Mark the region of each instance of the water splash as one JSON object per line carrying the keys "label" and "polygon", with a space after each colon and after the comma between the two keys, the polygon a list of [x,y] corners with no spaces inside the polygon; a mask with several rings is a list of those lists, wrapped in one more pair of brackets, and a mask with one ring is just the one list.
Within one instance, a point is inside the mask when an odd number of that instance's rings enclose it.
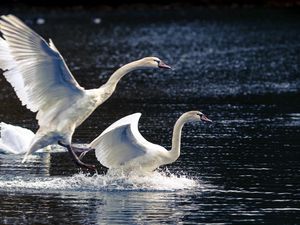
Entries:
{"label": "water splash", "polygon": [[29,190],[33,191],[36,190],[41,192],[72,191],[88,191],[92,192],[99,191],[171,191],[192,189],[200,186],[199,181],[187,177],[183,175],[177,175],[164,172],[159,172],[155,171],[146,175],[136,174],[132,173],[128,175],[117,173],[109,173],[105,175],[97,174],[92,176],[80,173],[72,176],[73,177],[42,177],[34,178],[16,177],[11,180],[2,180],[0,183],[0,190],[9,191],[20,191]]}

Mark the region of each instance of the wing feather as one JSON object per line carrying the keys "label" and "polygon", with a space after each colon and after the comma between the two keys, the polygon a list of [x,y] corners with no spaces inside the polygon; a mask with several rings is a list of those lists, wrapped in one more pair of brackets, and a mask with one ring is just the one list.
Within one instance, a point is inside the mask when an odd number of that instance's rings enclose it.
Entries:
{"label": "wing feather", "polygon": [[[16,17],[12,15],[1,16],[0,25],[0,30],[4,37],[0,39],[0,68],[5,70],[4,75],[7,80],[13,87],[18,97],[25,106],[34,112],[39,111],[37,118],[39,121],[39,125],[45,124],[51,118],[46,118],[45,114],[48,110],[56,108],[58,104],[64,103],[66,107],[71,106],[75,101],[83,96],[84,89],[79,85],[72,75],[59,52],[50,39],[50,45],[41,37]],[[47,113],[47,117],[52,116]]]}
{"label": "wing feather", "polygon": [[124,165],[130,161],[138,157],[145,155],[149,149],[153,148],[157,148],[157,145],[151,143],[144,139],[138,130],[138,122],[141,115],[140,113],[136,113],[125,117],[117,121],[111,125],[98,136],[90,145],[91,148],[95,148],[95,153],[97,158],[100,163],[106,167],[111,168],[117,168]]}
{"label": "wing feather", "polygon": [[25,128],[15,126],[1,122],[0,125],[0,149],[5,152],[9,153],[20,154],[25,153],[31,142],[34,136],[33,132]]}

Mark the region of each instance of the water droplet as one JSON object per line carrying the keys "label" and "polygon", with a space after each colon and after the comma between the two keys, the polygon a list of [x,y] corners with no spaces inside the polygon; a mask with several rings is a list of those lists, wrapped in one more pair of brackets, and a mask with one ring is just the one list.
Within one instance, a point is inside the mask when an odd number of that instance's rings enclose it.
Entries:
{"label": "water droplet", "polygon": [[43,18],[37,18],[36,23],[40,25],[41,25],[45,23],[45,19]]}
{"label": "water droplet", "polygon": [[94,18],[93,21],[94,24],[100,24],[101,23],[101,19],[99,18]]}

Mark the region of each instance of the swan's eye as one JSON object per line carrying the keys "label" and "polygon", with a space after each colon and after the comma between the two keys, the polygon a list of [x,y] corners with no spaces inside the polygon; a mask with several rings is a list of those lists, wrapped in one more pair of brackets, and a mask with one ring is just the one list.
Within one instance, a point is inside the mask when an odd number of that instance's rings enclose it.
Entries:
{"label": "swan's eye", "polygon": [[153,60],[159,64],[161,62],[158,60]]}
{"label": "swan's eye", "polygon": [[204,115],[201,113],[197,113],[198,116],[200,116],[200,118]]}

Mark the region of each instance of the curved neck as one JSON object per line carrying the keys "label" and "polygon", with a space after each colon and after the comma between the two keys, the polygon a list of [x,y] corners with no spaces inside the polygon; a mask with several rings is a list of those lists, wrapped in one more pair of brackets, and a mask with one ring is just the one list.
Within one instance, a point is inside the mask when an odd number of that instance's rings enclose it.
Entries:
{"label": "curved neck", "polygon": [[184,115],[180,117],[176,122],[173,129],[172,143],[172,147],[170,151],[169,152],[170,159],[171,161],[175,161],[180,155],[181,138],[181,134],[183,126],[187,121],[187,119]]}
{"label": "curved neck", "polygon": [[113,73],[109,79],[105,84],[105,86],[113,91],[116,87],[117,84],[123,76],[132,71],[138,69],[142,68],[142,66],[140,64],[140,60],[139,60],[132,62],[125,65],[120,68]]}

